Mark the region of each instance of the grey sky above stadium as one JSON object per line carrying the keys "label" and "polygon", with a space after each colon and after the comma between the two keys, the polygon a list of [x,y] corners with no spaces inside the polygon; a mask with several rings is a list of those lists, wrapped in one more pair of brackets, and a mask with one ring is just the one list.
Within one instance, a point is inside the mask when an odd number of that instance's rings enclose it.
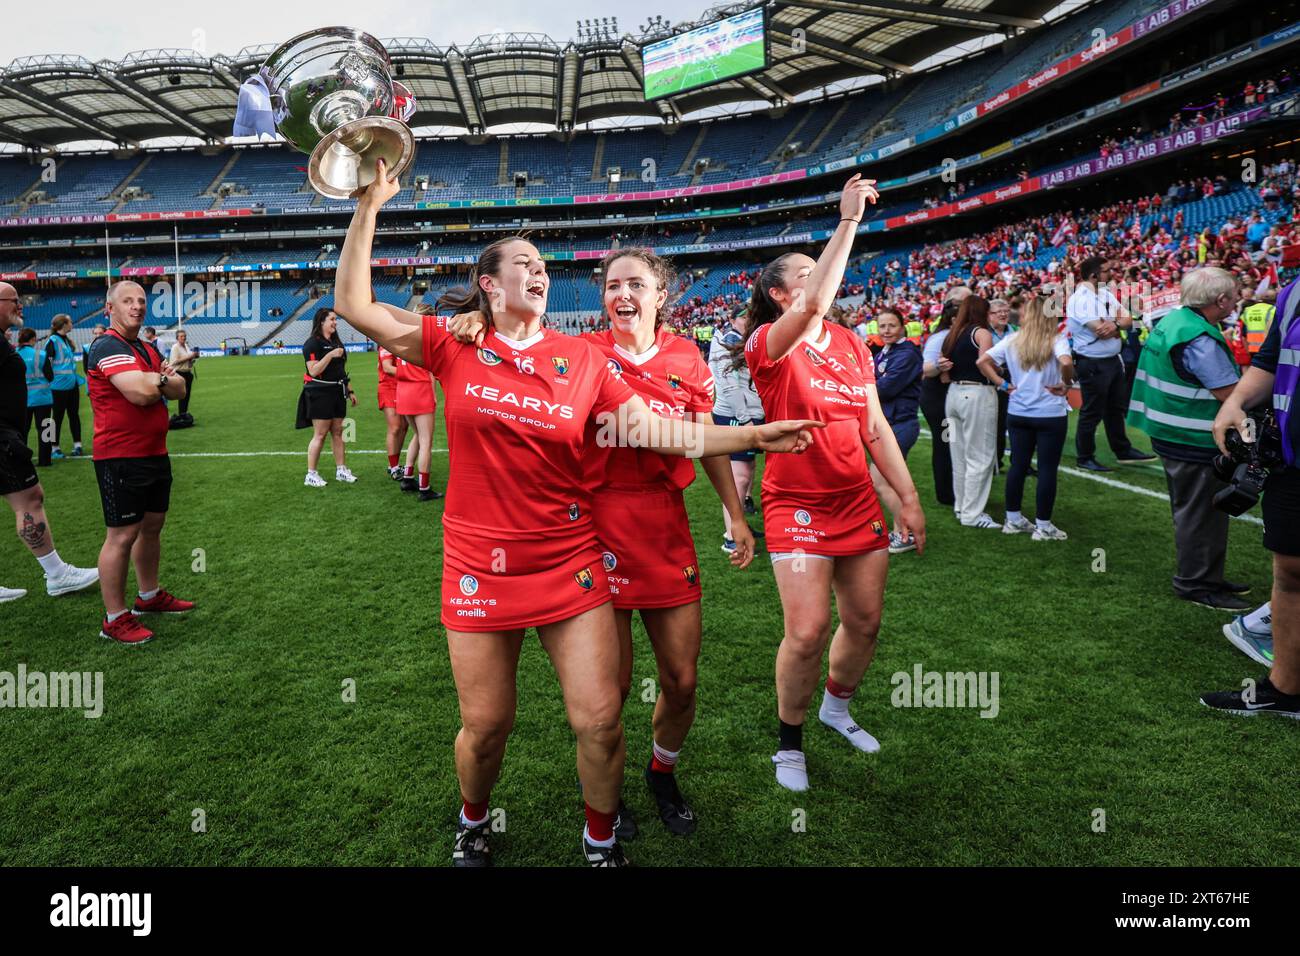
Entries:
{"label": "grey sky above stadium", "polygon": [[633,32],[653,14],[675,22],[699,18],[715,0],[491,0],[478,4],[454,0],[359,5],[353,0],[312,0],[308,3],[276,3],[263,0],[170,0],[165,5],[143,0],[127,0],[106,6],[101,0],[60,0],[57,16],[19,16],[18,28],[0,31],[0,66],[18,57],[54,53],[80,55],[92,60],[117,59],[132,51],[164,48],[193,49],[198,30],[209,54],[234,54],[244,47],[265,43],[276,44],[306,30],[328,25],[344,25],[362,29],[382,38],[403,36],[426,37],[438,45],[467,44],[477,36],[499,32],[544,32],[561,43],[575,37],[575,21],[617,16],[621,31]]}

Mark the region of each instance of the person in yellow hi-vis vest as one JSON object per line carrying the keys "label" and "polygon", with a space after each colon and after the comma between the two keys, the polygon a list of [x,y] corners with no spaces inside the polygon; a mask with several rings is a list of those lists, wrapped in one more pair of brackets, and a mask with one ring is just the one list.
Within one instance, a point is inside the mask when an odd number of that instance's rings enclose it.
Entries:
{"label": "person in yellow hi-vis vest", "polygon": [[922,345],[922,338],[925,330],[923,325],[915,316],[908,319],[905,325],[905,331],[907,340],[918,346]]}
{"label": "person in yellow hi-vis vest", "polygon": [[1268,330],[1276,311],[1275,306],[1266,302],[1255,302],[1243,311],[1240,318],[1241,328],[1244,332],[1247,350],[1252,356],[1257,353],[1263,344]]}

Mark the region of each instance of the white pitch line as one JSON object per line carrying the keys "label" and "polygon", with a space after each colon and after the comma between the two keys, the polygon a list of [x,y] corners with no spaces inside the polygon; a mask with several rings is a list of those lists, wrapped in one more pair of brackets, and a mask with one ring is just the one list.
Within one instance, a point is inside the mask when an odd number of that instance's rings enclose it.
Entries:
{"label": "white pitch line", "polygon": [[[1058,471],[1063,473],[1093,481],[1112,487],[1129,491],[1133,493],[1169,502],[1168,494],[1139,486],[1133,485],[1093,473],[1065,466],[1059,466]],[[1251,514],[1242,514],[1234,517],[1238,520],[1263,526],[1262,519]],[[926,429],[920,429],[920,437],[931,438],[930,432]]]}

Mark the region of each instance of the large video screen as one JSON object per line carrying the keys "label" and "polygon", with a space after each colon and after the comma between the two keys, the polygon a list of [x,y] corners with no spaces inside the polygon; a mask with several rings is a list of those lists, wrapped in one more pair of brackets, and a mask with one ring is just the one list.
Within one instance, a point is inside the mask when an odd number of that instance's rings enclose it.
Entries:
{"label": "large video screen", "polygon": [[767,64],[767,49],[763,8],[759,7],[644,46],[641,50],[644,68],[644,94],[647,101],[674,95],[763,69]]}

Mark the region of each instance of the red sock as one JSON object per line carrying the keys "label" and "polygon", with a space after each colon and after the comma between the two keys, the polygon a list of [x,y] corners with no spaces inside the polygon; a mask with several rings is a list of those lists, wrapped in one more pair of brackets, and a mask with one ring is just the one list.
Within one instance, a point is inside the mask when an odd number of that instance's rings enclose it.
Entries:
{"label": "red sock", "polygon": [[390,469],[397,466],[399,462],[400,455],[396,454],[388,455],[388,461]]}
{"label": "red sock", "polygon": [[487,818],[489,810],[489,800],[485,800],[481,802],[472,802],[462,797],[463,806],[462,809],[462,814],[465,820],[476,823],[483,821]]}
{"label": "red sock", "polygon": [[430,486],[430,473],[422,472],[419,475],[419,490],[428,490]]}
{"label": "red sock", "polygon": [[415,474],[414,466],[407,465],[404,470],[404,477],[409,478],[413,478]]}
{"label": "red sock", "polygon": [[666,764],[662,763],[657,756],[652,757],[651,768],[652,772],[667,773],[672,774],[675,768],[675,764]]}
{"label": "red sock", "polygon": [[825,687],[827,692],[837,698],[846,700],[851,698],[855,692],[856,688],[852,688],[846,687],[837,683],[828,675]]}
{"label": "red sock", "polygon": [[613,830],[614,823],[617,816],[617,811],[606,813],[594,809],[589,803],[584,803],[587,822],[587,835],[592,841],[604,842],[612,839],[614,835]]}

